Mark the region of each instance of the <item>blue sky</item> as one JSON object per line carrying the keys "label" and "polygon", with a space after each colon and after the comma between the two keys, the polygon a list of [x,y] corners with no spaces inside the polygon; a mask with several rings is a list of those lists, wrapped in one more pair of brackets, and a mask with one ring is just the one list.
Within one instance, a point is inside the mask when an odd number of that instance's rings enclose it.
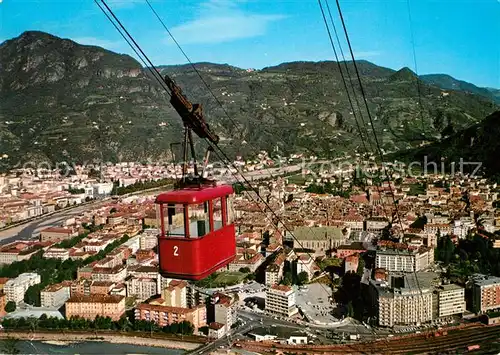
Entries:
{"label": "blue sky", "polygon": [[[334,59],[322,19],[317,0],[150,0],[192,60],[226,63],[245,68],[258,68],[296,60],[314,61]],[[500,88],[500,0],[409,0],[418,74],[445,73],[478,85]],[[96,6],[92,0],[0,0],[0,41],[14,37],[27,30],[41,30],[85,44],[99,45],[117,52],[132,53],[127,45]],[[357,59],[364,59],[395,69],[407,66],[415,70],[407,0],[341,0],[348,29]],[[155,64],[176,64],[186,62],[143,0],[107,0],[110,6],[138,41]],[[329,0],[339,31],[340,26],[334,0]]]}

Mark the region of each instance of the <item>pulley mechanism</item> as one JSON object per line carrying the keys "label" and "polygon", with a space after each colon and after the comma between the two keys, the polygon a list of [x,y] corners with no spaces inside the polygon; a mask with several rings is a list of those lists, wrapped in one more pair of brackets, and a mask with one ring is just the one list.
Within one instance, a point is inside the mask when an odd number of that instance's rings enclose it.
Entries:
{"label": "pulley mechanism", "polygon": [[[219,137],[211,131],[203,116],[202,104],[192,104],[182,92],[182,89],[175,83],[173,79],[166,75],[164,80],[171,92],[170,102],[182,119],[184,127],[184,137],[182,146],[183,156],[182,177],[177,183],[177,188],[181,188],[196,185],[215,185],[215,182],[203,177],[205,170],[207,166],[210,154],[214,150],[210,145],[206,152],[201,173],[199,173],[196,158],[192,133],[193,131],[199,137],[203,139],[207,139],[212,143],[216,145],[219,141]],[[194,163],[194,176],[187,176],[188,164],[188,158],[189,150]]]}

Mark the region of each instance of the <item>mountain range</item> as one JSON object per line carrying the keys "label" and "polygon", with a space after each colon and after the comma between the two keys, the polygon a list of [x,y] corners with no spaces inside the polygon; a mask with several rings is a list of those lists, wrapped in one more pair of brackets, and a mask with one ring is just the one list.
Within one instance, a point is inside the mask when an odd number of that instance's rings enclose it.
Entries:
{"label": "mountain range", "polygon": [[[374,148],[373,129],[377,134],[384,151],[407,149],[441,140],[482,121],[484,117],[498,109],[499,92],[478,87],[443,75],[418,77],[407,68],[396,71],[365,61],[357,61],[373,122],[371,127],[366,113],[356,122],[347,97],[338,65],[348,69],[347,84],[353,83],[358,99],[350,92],[353,103],[364,108],[352,62],[326,62],[292,62],[256,70],[247,70],[225,64],[195,63],[195,67],[222,105],[222,109],[190,65],[160,66],[161,72],[174,78],[192,103],[202,103],[207,122],[221,137],[220,147],[229,154],[251,156],[263,149],[281,154],[309,152],[326,157],[333,157],[348,152]],[[30,31],[0,44],[0,155],[4,169],[29,160],[69,161],[81,163],[97,159],[111,161],[161,161],[171,158],[170,144],[180,141],[182,127],[180,119],[170,105],[168,96],[137,61],[128,55],[118,54],[99,47],[83,45],[42,32]],[[358,123],[365,138],[361,140]],[[197,149],[203,149],[203,144],[198,142]]]}
{"label": "mountain range", "polygon": [[427,164],[427,171],[432,172],[432,163],[436,163],[440,173],[444,169],[447,173],[452,171],[485,176],[500,182],[500,162],[498,158],[500,155],[500,146],[498,137],[500,137],[500,110],[486,117],[483,121],[468,128],[460,131],[438,142],[422,147],[416,148],[406,151],[401,151],[394,153],[393,157],[406,162],[418,162],[423,166]]}

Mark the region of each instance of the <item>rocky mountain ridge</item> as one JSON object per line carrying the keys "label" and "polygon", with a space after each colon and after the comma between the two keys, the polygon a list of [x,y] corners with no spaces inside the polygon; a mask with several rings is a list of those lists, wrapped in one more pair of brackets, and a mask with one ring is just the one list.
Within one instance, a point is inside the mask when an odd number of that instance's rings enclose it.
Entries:
{"label": "rocky mountain ridge", "polygon": [[[85,46],[41,32],[31,31],[0,44],[0,154],[9,156],[0,161],[6,167],[11,167],[22,161],[39,160],[83,162],[95,159],[113,161],[162,161],[170,158],[170,143],[180,141],[181,121],[168,102],[168,97],[135,59],[94,46]],[[173,77],[193,103],[203,103],[206,119],[222,138],[220,145],[228,154],[251,155],[262,149],[284,154],[303,151],[331,157],[363,148],[336,62],[292,62],[253,71],[237,68],[226,64],[196,63],[196,67],[222,104],[229,117],[218,105],[192,68],[188,65],[160,66],[161,71]],[[385,151],[410,148],[426,141],[435,141],[476,123],[498,108],[491,100],[474,94],[439,88],[420,81],[421,97],[419,101],[416,82],[420,79],[407,68],[396,71],[359,60],[358,64],[374,121],[374,127],[370,126],[365,113],[364,122],[360,122],[365,137],[376,131]],[[373,149],[373,139],[365,139],[369,149]],[[353,63],[347,62],[350,71],[354,75]]]}

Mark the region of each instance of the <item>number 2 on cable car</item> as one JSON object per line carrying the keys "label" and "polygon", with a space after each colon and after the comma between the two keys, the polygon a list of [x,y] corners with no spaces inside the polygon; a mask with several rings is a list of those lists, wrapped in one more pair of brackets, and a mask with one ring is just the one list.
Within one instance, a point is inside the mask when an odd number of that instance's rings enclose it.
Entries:
{"label": "number 2 on cable car", "polygon": [[178,246],[173,246],[174,252],[173,256],[174,255],[175,256],[179,256],[178,251]]}

